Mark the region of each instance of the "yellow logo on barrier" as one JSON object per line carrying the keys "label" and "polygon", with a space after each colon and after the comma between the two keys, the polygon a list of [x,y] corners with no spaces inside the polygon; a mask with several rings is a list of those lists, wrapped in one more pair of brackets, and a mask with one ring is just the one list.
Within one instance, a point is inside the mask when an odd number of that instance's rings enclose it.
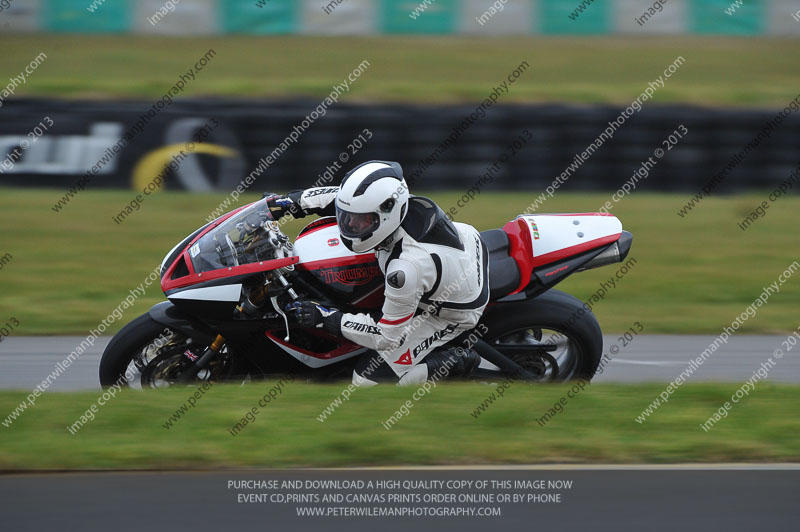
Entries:
{"label": "yellow logo on barrier", "polygon": [[[164,183],[166,174],[168,169],[176,170],[181,161],[190,155],[195,153],[206,154],[222,157],[234,157],[239,155],[238,151],[219,145],[204,143],[181,143],[161,147],[143,156],[135,166],[132,172],[132,185],[134,189],[141,190],[149,186],[155,191],[160,190]],[[193,146],[192,150],[187,149],[189,144]]]}

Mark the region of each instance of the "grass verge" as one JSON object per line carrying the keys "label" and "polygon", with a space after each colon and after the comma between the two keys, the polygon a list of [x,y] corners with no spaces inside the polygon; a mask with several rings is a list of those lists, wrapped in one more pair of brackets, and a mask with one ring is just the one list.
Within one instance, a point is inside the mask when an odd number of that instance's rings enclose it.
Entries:
{"label": "grass verge", "polygon": [[[764,384],[734,407],[728,416],[707,433],[699,427],[735,392],[735,384],[686,384],[643,425],[633,420],[665,386],[658,384],[626,385],[595,384],[569,399],[563,411],[542,427],[536,421],[569,390],[568,386],[527,386],[515,383],[478,418],[471,413],[496,387],[465,383],[440,384],[414,403],[411,389],[387,386],[357,391],[322,423],[316,417],[342,391],[343,385],[308,385],[292,381],[236,437],[227,432],[275,383],[263,382],[243,387],[214,385],[168,430],[163,425],[191,395],[189,389],[172,389],[161,392],[123,392],[99,409],[95,419],[72,435],[66,429],[97,400],[98,392],[48,393],[8,428],[0,426],[0,470],[53,469],[179,469],[184,468],[369,466],[411,464],[513,464],[558,462],[599,463],[736,462],[800,461],[800,419],[796,415],[800,386]],[[4,391],[0,393],[0,411],[5,417],[27,394]],[[412,401],[408,413],[388,431],[381,424],[408,400]]]}
{"label": "grass verge", "polygon": [[680,55],[687,61],[653,99],[659,103],[782,107],[797,94],[795,59],[800,52],[800,41],[788,38],[750,38],[673,36],[659,37],[498,37],[491,38],[404,36],[358,37],[260,36],[183,37],[39,34],[3,36],[4,53],[0,55],[0,70],[16,76],[40,50],[48,57],[14,95],[78,98],[158,98],[207,51],[214,48],[216,55],[182,96],[270,98],[322,98],[364,59],[371,65],[342,100],[433,103],[473,102],[482,100],[524,60],[531,66],[502,98],[504,103],[552,102],[629,104]]}

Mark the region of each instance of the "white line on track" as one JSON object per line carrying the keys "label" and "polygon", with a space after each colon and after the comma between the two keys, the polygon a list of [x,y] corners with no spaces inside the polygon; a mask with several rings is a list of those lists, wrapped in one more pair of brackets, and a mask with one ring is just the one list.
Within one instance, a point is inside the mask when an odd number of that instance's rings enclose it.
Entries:
{"label": "white line on track", "polygon": [[688,364],[688,362],[674,361],[644,361],[627,359],[623,359],[613,358],[611,363],[623,363],[639,365],[667,366],[684,366]]}

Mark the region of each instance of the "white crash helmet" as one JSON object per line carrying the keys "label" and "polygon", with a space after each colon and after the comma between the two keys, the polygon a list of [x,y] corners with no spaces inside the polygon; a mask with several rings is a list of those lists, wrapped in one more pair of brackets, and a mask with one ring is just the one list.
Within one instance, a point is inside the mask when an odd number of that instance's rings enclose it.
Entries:
{"label": "white crash helmet", "polygon": [[408,188],[402,174],[402,169],[398,163],[387,161],[368,161],[356,167],[346,174],[342,181],[335,200],[338,226],[345,246],[352,251],[360,253],[374,249],[399,228],[407,212],[409,196]]}

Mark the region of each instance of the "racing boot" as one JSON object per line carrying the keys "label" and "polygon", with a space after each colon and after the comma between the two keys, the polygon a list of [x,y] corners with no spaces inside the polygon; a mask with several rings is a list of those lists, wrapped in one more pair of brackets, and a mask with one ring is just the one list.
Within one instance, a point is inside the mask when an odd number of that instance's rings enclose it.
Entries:
{"label": "racing boot", "polygon": [[398,383],[399,386],[420,385],[427,381],[438,381],[446,378],[459,377],[466,377],[480,364],[480,357],[476,351],[459,347],[445,347],[434,351],[427,355],[422,362],[415,366],[401,377]]}
{"label": "racing boot", "polygon": [[429,379],[434,380],[438,380],[449,377],[467,377],[478,367],[481,359],[477,352],[471,349],[465,349],[461,347],[448,347],[434,351],[425,357],[424,362],[427,367]]}

